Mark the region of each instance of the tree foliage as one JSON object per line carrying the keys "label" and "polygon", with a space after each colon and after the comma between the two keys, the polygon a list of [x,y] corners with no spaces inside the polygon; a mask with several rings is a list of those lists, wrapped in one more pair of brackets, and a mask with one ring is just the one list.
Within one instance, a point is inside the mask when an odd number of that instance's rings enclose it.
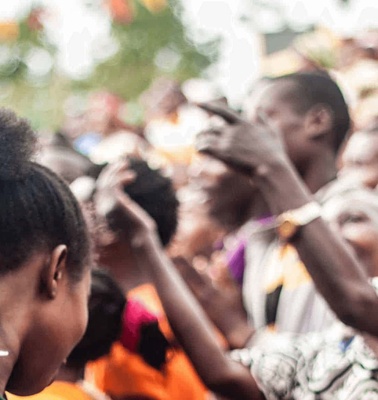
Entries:
{"label": "tree foliage", "polygon": [[[112,35],[118,46],[117,52],[110,58],[96,65],[92,74],[84,80],[68,78],[62,74],[56,64],[56,49],[51,43],[42,26],[38,26],[38,19],[34,18],[33,11],[16,23],[17,39],[2,37],[0,24],[0,93],[0,105],[11,107],[31,120],[35,128],[57,128],[62,121],[64,100],[69,96],[76,93],[84,94],[94,90],[109,90],[128,100],[135,100],[144,89],[158,76],[166,75],[181,81],[193,77],[197,77],[210,63],[214,54],[214,43],[203,49],[197,48],[187,40],[182,23],[169,6],[157,13],[152,13],[139,2],[127,0],[133,4],[134,13],[133,20],[128,24],[112,21]],[[37,76],[33,75],[28,62],[34,51],[42,52],[46,58],[51,57],[51,69],[43,75]]]}

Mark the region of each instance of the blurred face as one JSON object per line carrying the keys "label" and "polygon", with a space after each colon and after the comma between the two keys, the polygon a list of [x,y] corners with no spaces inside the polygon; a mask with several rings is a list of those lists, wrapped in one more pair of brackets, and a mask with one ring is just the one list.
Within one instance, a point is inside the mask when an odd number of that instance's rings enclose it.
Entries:
{"label": "blurred face", "polygon": [[30,395],[38,392],[51,383],[55,377],[60,366],[84,334],[88,319],[88,301],[90,286],[90,271],[88,267],[81,280],[76,283],[72,283],[65,273],[60,281],[56,297],[48,300],[43,299],[36,306],[35,318],[33,318],[33,325],[22,344],[17,362],[14,368],[6,389],[12,393],[22,395]]}
{"label": "blurred face", "polygon": [[342,157],[342,167],[339,173],[339,177],[348,181],[363,185],[374,189],[378,184],[378,136],[372,132],[372,134],[361,132],[357,132],[351,136],[346,147]]}
{"label": "blurred face", "polygon": [[299,112],[294,105],[289,99],[288,92],[292,87],[291,82],[278,82],[266,83],[260,86],[253,95],[249,104],[248,117],[251,122],[256,121],[259,115],[264,114],[275,127],[282,133],[288,154],[293,163],[298,169],[306,157],[309,141],[306,141],[306,135],[304,134],[305,126],[305,121],[304,114]]}
{"label": "blurred face", "polygon": [[248,177],[228,167],[225,163],[207,155],[200,155],[193,163],[190,168],[189,173],[190,184],[201,193],[201,199],[209,214],[213,218],[222,225],[232,225],[239,223],[239,219],[243,219],[243,213],[247,214],[251,207],[252,202],[256,192]]}
{"label": "blurred face", "polygon": [[46,148],[42,153],[39,158],[38,162],[54,171],[56,174],[65,179],[66,182],[71,183],[78,178],[85,175],[90,167],[90,163],[78,155],[71,151],[67,150],[60,150],[52,148]]}
{"label": "blurred face", "polygon": [[348,195],[331,200],[324,208],[324,216],[331,224],[331,225],[352,248],[357,257],[367,270],[369,276],[378,276],[378,199],[375,194],[369,193],[365,193],[354,197]]}

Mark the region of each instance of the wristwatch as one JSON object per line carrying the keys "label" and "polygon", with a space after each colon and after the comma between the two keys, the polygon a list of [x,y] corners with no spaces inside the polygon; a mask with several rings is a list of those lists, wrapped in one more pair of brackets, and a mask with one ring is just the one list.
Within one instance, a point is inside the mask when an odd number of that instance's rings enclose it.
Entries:
{"label": "wristwatch", "polygon": [[313,201],[299,208],[292,210],[287,211],[283,213],[276,217],[276,230],[278,235],[281,240],[286,241],[290,241],[295,235],[298,232],[299,228],[308,224],[321,216],[321,206],[317,202]]}

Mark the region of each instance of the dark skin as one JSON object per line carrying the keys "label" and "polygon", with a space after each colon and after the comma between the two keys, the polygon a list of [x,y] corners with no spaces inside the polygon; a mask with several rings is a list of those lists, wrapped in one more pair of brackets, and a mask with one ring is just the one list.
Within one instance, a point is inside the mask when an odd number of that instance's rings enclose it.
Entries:
{"label": "dark skin", "polygon": [[[333,111],[323,104],[315,104],[304,112],[301,108],[300,99],[293,98],[295,87],[292,82],[283,80],[265,84],[261,90],[257,91],[253,99],[253,112],[249,116],[248,123],[257,124],[263,115],[267,117],[282,136],[284,146],[290,160],[310,191],[314,193],[336,177],[336,155],[331,142],[334,136],[332,123],[333,119]],[[212,106],[221,104],[213,102]],[[240,162],[235,164],[241,167]]]}
{"label": "dark skin", "polygon": [[[101,235],[99,246],[99,263],[110,269],[114,277],[125,293],[140,285],[150,282],[150,278],[143,269],[139,268],[138,261],[135,257],[130,246],[128,236],[125,232],[118,231],[116,234],[108,231],[105,237]],[[102,206],[106,206],[107,202],[112,201],[106,192],[108,176],[114,176],[114,168],[111,164],[103,172],[98,179],[97,186],[96,202]],[[124,186],[132,182],[136,176],[132,171],[124,170],[118,178],[123,182]],[[103,214],[100,209],[100,215]]]}
{"label": "dark skin", "polygon": [[[229,124],[221,131],[203,133],[197,143],[197,149],[233,165],[236,165],[248,171],[269,205],[272,213],[277,215],[285,211],[298,208],[312,201],[311,194],[286,154],[280,132],[266,115],[253,125],[244,120],[230,110],[217,104],[207,104],[202,107],[224,118]],[[368,282],[368,275],[341,240],[333,233],[322,219],[318,218],[301,229],[293,244],[296,248],[304,264],[311,275],[317,287],[341,321],[355,328],[378,336],[378,319],[373,317],[378,305],[378,297]]]}
{"label": "dark skin", "polygon": [[[72,285],[66,271],[66,264],[67,246],[59,245],[51,252],[43,250],[38,250],[19,268],[15,271],[2,276],[1,285],[1,317],[0,321],[1,339],[0,349],[8,351],[9,355],[1,358],[0,369],[0,389],[3,394],[5,390],[20,395],[29,395],[37,393],[50,383],[56,374],[63,361],[84,333],[87,320],[86,302],[89,291],[90,274],[86,272],[81,282]],[[73,319],[73,309],[78,313]]]}
{"label": "dark skin", "polygon": [[204,196],[203,203],[203,207],[211,218],[225,229],[226,232],[231,232],[237,229],[252,217],[261,214],[261,207],[256,200],[256,191],[253,186],[249,184],[249,179],[243,174],[239,173],[222,162],[211,157],[204,155],[194,160],[190,167],[189,171],[190,183],[198,192]]}
{"label": "dark skin", "polygon": [[222,277],[223,281],[218,285],[205,273],[200,273],[183,258],[174,258],[172,261],[197,300],[211,321],[222,334],[230,349],[243,348],[252,336],[255,331],[248,321],[246,312],[243,306],[242,299],[242,295],[239,286],[234,282],[232,277],[228,275]]}
{"label": "dark skin", "polygon": [[156,227],[152,219],[122,191],[125,181],[122,177],[127,169],[126,165],[118,164],[108,171],[106,188],[104,195],[98,198],[97,206],[98,212],[107,217],[111,225],[127,238],[135,258],[154,283],[172,328],[175,334],[206,386],[214,392],[231,399],[264,399],[248,369],[228,358],[219,344],[214,338],[213,328],[202,309],[168,257],[166,256],[157,236]]}
{"label": "dark skin", "polygon": [[[226,357],[222,349],[214,340],[211,326],[199,305],[163,251],[156,235],[156,228],[150,218],[122,192],[117,175],[122,175],[122,166],[109,182],[113,199],[102,211],[113,221],[117,221],[119,227],[128,226],[128,232],[134,232],[129,238],[132,250],[154,282],[174,332],[206,385],[217,394],[233,399],[259,399],[264,398],[250,372],[242,366],[233,362]],[[273,212],[277,213],[300,207],[312,200],[311,195],[291,164],[283,148],[280,135],[267,121],[260,121],[258,126],[250,124],[229,110],[206,104],[207,109],[224,117],[230,124],[223,132],[202,135],[198,145],[199,149],[234,165],[239,164],[243,168],[248,170],[269,203]],[[377,320],[374,316],[378,303],[378,298],[368,282],[368,275],[364,268],[358,263],[346,246],[330,229],[322,219],[318,218],[301,229],[297,239],[293,242],[320,291],[342,321],[358,329],[377,336]]]}
{"label": "dark skin", "polygon": [[[332,123],[333,113],[328,107],[322,104],[316,104],[304,112],[296,99],[292,97],[294,91],[292,82],[286,81],[278,81],[265,84],[255,94],[253,100],[253,112],[249,116],[249,120],[263,136],[265,129],[258,126],[262,115],[267,116],[276,130],[281,133],[279,141],[270,143],[280,148],[275,148],[273,153],[284,154],[285,159],[289,159],[298,174],[309,191],[314,193],[336,178],[336,155],[331,142],[334,136]],[[234,144],[239,157],[245,157],[247,162],[241,162],[229,153],[223,157],[213,157],[218,163],[223,160],[223,164],[229,166],[229,171],[233,171],[233,183],[240,181],[245,183],[236,192],[247,192],[248,181],[253,181],[249,189],[249,201],[239,204],[237,210],[242,210],[246,218],[243,222],[235,218],[227,220],[234,222],[233,229],[250,218],[258,217],[270,213],[266,208],[267,201],[253,176],[253,172],[248,162],[249,152],[244,142],[236,140]],[[222,321],[222,310],[225,305],[225,301],[219,301],[225,291],[217,291],[213,286],[206,290],[207,297],[205,302],[200,299],[213,322],[221,330],[229,344],[232,348],[243,347],[248,339],[249,335],[241,333],[249,331],[238,328],[233,332],[231,326]],[[255,238],[255,250],[258,246],[263,254],[271,243],[275,232],[268,232]],[[229,128],[225,127],[205,133],[201,136],[226,136],[218,144],[224,148],[226,154],[229,150],[227,140],[227,135],[222,135]],[[219,192],[219,187],[217,192],[213,191],[212,202],[223,202],[230,190],[226,189],[226,194]],[[231,212],[231,203],[224,206],[219,215],[232,217],[237,214]],[[250,325],[240,301],[240,311],[236,315],[242,316],[244,311],[245,318],[234,326]],[[203,178],[208,188],[218,187],[215,183]],[[231,310],[235,309],[235,301],[231,301]],[[212,105],[225,107],[218,102],[213,102]],[[211,158],[211,152],[205,152],[207,159]],[[211,115],[213,110],[211,106],[206,109]],[[260,204],[265,207],[255,208]]]}
{"label": "dark skin", "polygon": [[[176,260],[175,264],[189,286],[197,296],[200,303],[213,323],[223,335],[230,348],[241,348],[252,335],[254,330],[248,322],[246,313],[244,309],[240,289],[235,285],[230,291],[218,290],[208,277],[201,275],[188,264],[183,258]],[[130,239],[126,232],[117,230],[117,234],[108,233],[108,238],[100,237],[100,242],[104,239],[99,248],[99,263],[110,269],[113,275],[125,293],[143,284],[150,283],[151,279],[130,247]],[[108,202],[112,202],[107,193],[107,186],[108,176],[115,177],[123,182],[124,186],[132,182],[135,178],[135,173],[126,169],[117,174],[117,166],[110,165],[101,174],[97,182],[97,202],[102,207]],[[224,318],[225,310],[229,310],[225,313],[231,316],[227,320]]]}

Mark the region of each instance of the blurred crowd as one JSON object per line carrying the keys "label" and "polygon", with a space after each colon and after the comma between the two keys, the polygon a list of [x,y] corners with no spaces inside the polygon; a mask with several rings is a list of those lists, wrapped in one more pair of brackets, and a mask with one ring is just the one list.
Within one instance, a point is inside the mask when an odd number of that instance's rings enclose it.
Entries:
{"label": "blurred crowd", "polygon": [[[222,93],[206,79],[192,79],[182,83],[160,76],[139,98],[144,117],[140,126],[127,122],[128,102],[107,91],[92,93],[80,106],[74,101],[68,104],[66,118],[59,132],[40,138],[36,147],[27,139],[32,134],[26,123],[7,111],[0,112],[0,160],[5,172],[0,172],[0,242],[0,266],[4,279],[0,293],[26,296],[17,310],[8,305],[13,303],[1,300],[0,349],[0,382],[9,399],[31,394],[33,399],[174,399],[374,399],[378,394],[378,282],[378,109],[378,32],[370,32],[343,40],[322,29],[298,38],[290,49],[265,59],[265,76],[255,83],[239,110],[231,109]],[[79,301],[73,303],[88,266],[91,277],[91,290],[80,289],[89,305],[89,324],[84,324]],[[67,360],[52,360],[57,345],[64,342]],[[50,387],[45,371],[63,363]],[[12,312],[32,316],[12,326]],[[25,290],[27,284],[39,289],[38,296]],[[67,274],[69,292],[60,288]],[[88,239],[83,239],[84,225],[88,227]],[[59,185],[70,188],[71,198]],[[71,204],[80,204],[80,212]]]}

